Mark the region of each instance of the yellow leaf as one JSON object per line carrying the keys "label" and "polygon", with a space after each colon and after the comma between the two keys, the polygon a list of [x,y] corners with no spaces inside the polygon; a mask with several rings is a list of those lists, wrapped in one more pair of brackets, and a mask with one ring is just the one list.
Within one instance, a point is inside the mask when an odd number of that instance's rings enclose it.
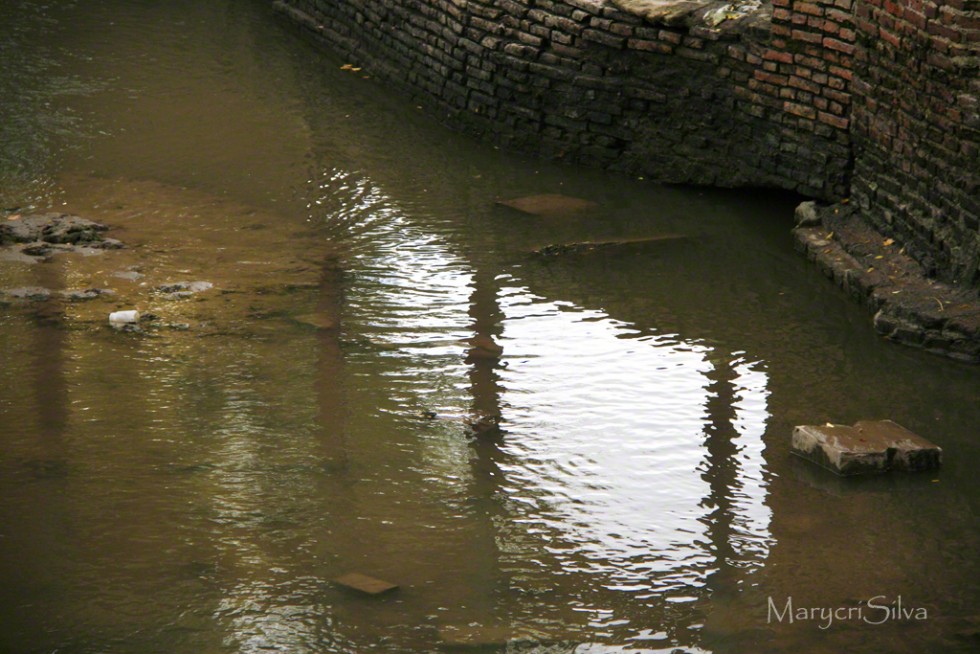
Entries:
{"label": "yellow leaf", "polygon": [[887,238],[883,243],[884,246],[890,246],[894,244],[894,239],[890,238]]}
{"label": "yellow leaf", "polygon": [[884,258],[883,255],[878,255],[874,258],[877,260],[880,260]]}

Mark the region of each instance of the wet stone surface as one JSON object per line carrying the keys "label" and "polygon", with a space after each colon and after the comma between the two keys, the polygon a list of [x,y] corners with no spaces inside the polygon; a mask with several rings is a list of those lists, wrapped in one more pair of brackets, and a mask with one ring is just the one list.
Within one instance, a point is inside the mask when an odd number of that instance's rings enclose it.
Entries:
{"label": "wet stone surface", "polygon": [[121,242],[103,235],[109,228],[105,225],[72,214],[56,213],[42,213],[38,214],[13,214],[0,221],[0,248],[16,251],[24,255],[40,259],[50,255],[65,252],[81,251],[89,253],[93,250],[118,249],[124,247]]}
{"label": "wet stone surface", "polygon": [[919,264],[906,254],[902,245],[870,228],[854,207],[846,204],[822,207],[812,202],[805,202],[796,209],[797,226],[794,232],[798,248],[843,290],[866,306],[872,312],[874,329],[887,339],[970,363],[980,363],[980,298],[976,290],[950,285],[928,277]]}

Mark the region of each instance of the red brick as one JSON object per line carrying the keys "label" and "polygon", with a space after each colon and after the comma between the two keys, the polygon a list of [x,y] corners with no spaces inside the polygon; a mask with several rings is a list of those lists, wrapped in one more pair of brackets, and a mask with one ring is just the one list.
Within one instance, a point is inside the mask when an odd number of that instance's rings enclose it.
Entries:
{"label": "red brick", "polygon": [[798,30],[792,30],[792,37],[797,40],[808,43],[822,43],[823,38],[819,33],[809,32]]}
{"label": "red brick", "polygon": [[817,114],[816,110],[812,107],[805,106],[800,104],[787,101],[783,103],[783,109],[788,113],[804,118],[811,119],[815,119]]}
{"label": "red brick", "polygon": [[828,98],[844,105],[849,104],[851,98],[850,94],[835,90],[831,88],[823,88],[823,95]]}
{"label": "red brick", "polygon": [[793,3],[793,9],[795,12],[817,16],[822,16],[824,12],[823,7],[814,3],[797,0],[797,1]]}
{"label": "red brick", "polygon": [[629,39],[627,42],[627,48],[633,50],[659,53],[664,54],[668,54],[672,53],[673,49],[670,45],[656,41],[652,41],[639,39]]}
{"label": "red brick", "polygon": [[754,74],[755,79],[770,83],[779,86],[786,85],[789,79],[787,76],[757,70]]}
{"label": "red brick", "polygon": [[793,63],[793,56],[791,53],[769,49],[763,55],[764,60],[776,61],[784,63]]}
{"label": "red brick", "polygon": [[854,44],[845,42],[838,39],[824,38],[822,42],[825,48],[841,52],[847,55],[853,54],[856,48]]}
{"label": "red brick", "polygon": [[798,76],[793,76],[789,78],[789,85],[815,94],[821,93],[822,89],[820,85],[816,84],[811,81]]}
{"label": "red brick", "polygon": [[848,129],[850,121],[847,117],[837,116],[824,112],[819,112],[818,119],[821,122],[842,130]]}
{"label": "red brick", "polygon": [[901,42],[900,38],[896,35],[883,28],[879,29],[879,38],[884,41],[890,44],[896,48],[901,48]]}

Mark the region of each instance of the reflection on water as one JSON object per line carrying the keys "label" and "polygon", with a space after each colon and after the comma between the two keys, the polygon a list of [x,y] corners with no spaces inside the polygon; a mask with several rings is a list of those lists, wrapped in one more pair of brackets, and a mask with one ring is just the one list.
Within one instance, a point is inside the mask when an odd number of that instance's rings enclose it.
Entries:
{"label": "reflection on water", "polygon": [[[786,231],[793,199],[665,188],[512,158],[452,135],[276,23],[265,2],[21,2],[2,5],[0,89],[22,89],[24,103],[0,102],[0,206],[57,205],[109,224],[130,249],[33,265],[0,261],[0,287],[110,288],[116,295],[85,302],[8,303],[0,313],[0,652],[423,652],[482,642],[488,650],[560,652],[972,651],[977,601],[978,486],[968,462],[980,455],[972,431],[980,417],[977,371],[882,344],[867,330],[867,319],[792,253]],[[788,459],[785,442],[794,423],[891,417],[941,442],[949,462],[939,476],[836,481]],[[768,622],[766,598],[793,595],[800,606],[837,606],[884,594],[931,608],[926,624],[817,626]],[[597,211],[564,218],[532,218],[493,205],[497,198],[541,192],[570,192],[599,202]],[[644,249],[543,259],[528,254],[545,243],[665,234],[685,233],[686,241]],[[124,335],[104,326],[107,312],[132,305],[189,328]],[[352,570],[393,581],[399,591],[376,599],[345,592],[330,581]],[[170,301],[151,289],[162,284],[197,279],[213,282],[212,291]]]}

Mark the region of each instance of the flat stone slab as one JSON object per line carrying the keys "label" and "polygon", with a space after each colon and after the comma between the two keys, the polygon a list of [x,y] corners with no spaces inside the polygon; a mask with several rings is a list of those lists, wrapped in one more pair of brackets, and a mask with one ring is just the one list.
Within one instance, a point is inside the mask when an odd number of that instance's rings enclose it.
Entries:
{"label": "flat stone slab", "polygon": [[447,625],[439,628],[439,635],[443,646],[453,648],[468,648],[479,649],[504,647],[516,640],[513,630],[508,627],[472,625]]}
{"label": "flat stone slab", "polygon": [[379,595],[398,589],[396,584],[356,572],[352,572],[332,580],[339,585],[369,595]]}
{"label": "flat stone slab", "polygon": [[542,194],[506,200],[498,200],[497,204],[515,209],[527,214],[539,216],[558,216],[577,213],[597,207],[597,203],[589,200],[557,194]]}
{"label": "flat stone slab", "polygon": [[333,330],[336,326],[336,322],[325,314],[307,314],[306,315],[296,316],[292,318],[295,322],[320,330]]}
{"label": "flat stone slab", "polygon": [[852,426],[828,424],[823,426],[804,425],[795,427],[792,436],[791,452],[843,476],[883,472],[894,470],[915,472],[935,469],[940,466],[942,457],[941,448],[890,420],[875,421],[859,421]]}
{"label": "flat stone slab", "polygon": [[534,250],[533,254],[545,257],[554,257],[563,255],[586,254],[602,251],[631,249],[670,242],[685,240],[685,236],[677,234],[664,234],[655,236],[615,239],[599,241],[583,241],[548,245]]}

